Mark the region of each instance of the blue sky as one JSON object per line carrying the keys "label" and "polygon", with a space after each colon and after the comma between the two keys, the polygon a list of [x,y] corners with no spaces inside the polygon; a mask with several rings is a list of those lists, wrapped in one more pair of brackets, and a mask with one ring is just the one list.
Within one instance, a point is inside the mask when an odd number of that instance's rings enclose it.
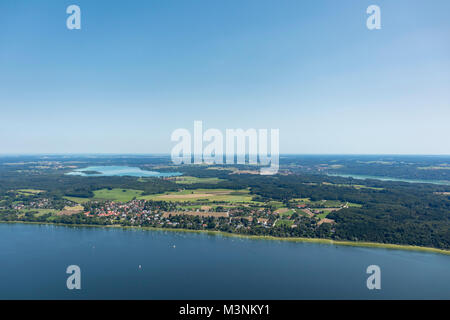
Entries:
{"label": "blue sky", "polygon": [[[0,8],[0,153],[169,153],[173,145],[169,137],[176,128],[193,129],[193,120],[202,120],[205,128],[280,128],[280,153],[427,154],[450,154],[450,0],[416,1],[345,0],[341,1],[249,0],[81,1],[45,1],[1,0]],[[66,8],[72,4],[80,5],[82,15],[82,30],[66,29]],[[382,29],[371,31],[366,28],[366,8],[372,4],[380,5]]]}

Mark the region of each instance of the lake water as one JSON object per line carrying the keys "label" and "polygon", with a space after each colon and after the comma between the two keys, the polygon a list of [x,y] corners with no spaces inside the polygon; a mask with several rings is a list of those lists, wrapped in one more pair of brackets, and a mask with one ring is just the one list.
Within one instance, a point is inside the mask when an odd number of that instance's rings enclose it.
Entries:
{"label": "lake water", "polygon": [[328,174],[326,175],[332,176],[336,176],[348,178],[361,179],[365,180],[366,179],[373,179],[385,181],[397,181],[413,183],[427,183],[443,185],[450,185],[450,181],[431,180],[415,179],[406,179],[389,177],[377,176],[366,175],[352,174]]}
{"label": "lake water", "polygon": [[[137,167],[121,166],[89,166],[91,167],[77,169],[66,174],[72,175],[89,176],[122,176],[145,177],[163,177],[178,176],[182,173],[174,172],[163,172],[151,171],[143,170]],[[87,171],[95,171],[100,173],[93,174],[89,174],[85,173]]]}
{"label": "lake water", "polygon": [[[409,251],[353,247],[265,240],[254,240],[203,234],[127,229],[69,227],[46,225],[0,224],[0,299],[54,298],[59,299],[292,299],[363,299],[409,299],[450,299],[450,257],[445,255]],[[366,267],[374,264],[381,267],[381,290],[368,290],[366,286]],[[81,269],[81,290],[67,290],[66,285],[66,268],[70,265],[78,265]]]}

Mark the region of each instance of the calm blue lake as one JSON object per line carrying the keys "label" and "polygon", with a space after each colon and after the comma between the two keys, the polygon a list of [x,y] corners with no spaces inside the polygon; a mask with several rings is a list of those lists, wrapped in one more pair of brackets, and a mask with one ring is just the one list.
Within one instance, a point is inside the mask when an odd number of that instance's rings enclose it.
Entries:
{"label": "calm blue lake", "polygon": [[[181,175],[181,173],[175,172],[163,172],[151,171],[143,170],[137,167],[121,166],[91,166],[85,168],[77,169],[66,174],[72,175],[89,176],[123,176],[146,177],[165,177],[176,176]],[[89,174],[85,173],[87,171],[95,171],[100,173],[93,174]]]}
{"label": "calm blue lake", "polygon": [[368,179],[374,179],[384,181],[396,181],[414,183],[427,183],[443,185],[450,185],[450,181],[440,180],[432,180],[414,179],[392,178],[394,177],[373,176],[369,175],[349,174],[334,174],[330,173],[327,175],[332,176],[336,176],[348,178],[359,179],[365,180]]}
{"label": "calm blue lake", "polygon": [[[68,227],[45,225],[0,224],[0,299],[54,298],[59,299],[252,299],[363,299],[399,299],[450,299],[450,257],[438,254],[396,250],[351,247],[264,240],[253,240],[202,234],[121,229]],[[366,286],[366,267],[374,264],[381,267],[381,290],[368,290]],[[66,285],[66,268],[70,265],[78,265],[81,269],[81,290],[67,290]]]}

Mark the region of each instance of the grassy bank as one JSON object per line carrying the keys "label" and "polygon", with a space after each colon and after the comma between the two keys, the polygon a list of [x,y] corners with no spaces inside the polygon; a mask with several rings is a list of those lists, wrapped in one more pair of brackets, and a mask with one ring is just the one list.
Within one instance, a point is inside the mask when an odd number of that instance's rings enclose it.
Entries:
{"label": "grassy bank", "polygon": [[447,255],[450,255],[450,250],[440,249],[436,248],[407,245],[367,242],[345,241],[337,241],[329,239],[317,238],[307,238],[285,237],[262,236],[227,233],[219,231],[197,230],[186,229],[166,228],[145,227],[110,225],[105,225],[73,224],[50,223],[38,222],[16,221],[0,221],[0,223],[18,223],[27,224],[50,225],[73,227],[113,228],[132,229],[155,231],[162,231],[206,234],[213,235],[219,235],[229,237],[234,237],[258,240],[274,240],[279,241],[302,242],[335,245],[375,248],[416,251],[435,253]]}

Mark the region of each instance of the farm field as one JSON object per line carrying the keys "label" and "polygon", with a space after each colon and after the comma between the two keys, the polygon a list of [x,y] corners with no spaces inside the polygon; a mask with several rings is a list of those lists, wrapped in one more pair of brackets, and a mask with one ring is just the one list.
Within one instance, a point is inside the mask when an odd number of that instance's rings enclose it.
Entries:
{"label": "farm field", "polygon": [[226,189],[195,189],[193,190],[184,190],[176,192],[168,192],[163,194],[147,195],[139,197],[139,199],[152,200],[172,201],[176,202],[191,201],[210,201],[227,202],[231,203],[236,202],[245,202],[252,203],[252,197],[247,189],[236,190]]}

